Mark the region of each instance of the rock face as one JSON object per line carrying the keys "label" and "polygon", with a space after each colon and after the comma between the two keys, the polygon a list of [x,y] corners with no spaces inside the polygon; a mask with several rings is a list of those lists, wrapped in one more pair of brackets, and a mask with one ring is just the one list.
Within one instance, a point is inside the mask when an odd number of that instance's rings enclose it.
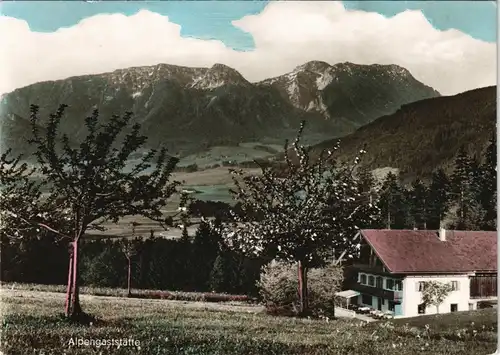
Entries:
{"label": "rock face", "polygon": [[346,125],[346,129],[359,127],[370,122],[375,118],[395,112],[401,105],[427,98],[441,96],[438,92],[416,80],[409,71],[396,65],[358,65],[350,63],[342,63],[334,65],[319,61],[312,61],[298,67],[292,72],[279,77],[266,80],[259,84],[277,88],[281,94],[285,98],[295,107],[308,112],[317,112],[333,120]]}
{"label": "rock face", "polygon": [[293,72],[257,83],[250,83],[237,71],[225,65],[216,64],[210,68],[194,68],[162,64],[146,67],[137,67],[117,70],[110,73],[73,77],[63,80],[43,82],[18,89],[2,97],[0,138],[4,139],[5,145],[17,151],[23,151],[27,148],[22,139],[28,123],[30,103],[40,106],[41,125],[47,120],[48,114],[56,110],[60,103],[69,104],[66,117],[61,124],[61,133],[67,133],[73,142],[77,142],[86,134],[84,119],[94,108],[98,108],[104,121],[113,115],[130,111],[134,113],[134,121],[142,124],[143,133],[148,137],[148,146],[153,148],[163,143],[177,152],[192,153],[217,145],[230,145],[242,142],[271,140],[282,143],[284,138],[294,137],[301,120],[308,120],[307,134],[318,140],[343,136],[383,115],[392,113],[405,104],[427,98],[439,96],[438,92],[414,79],[406,69],[395,66],[342,64],[332,65],[323,62],[313,61],[297,67]]}

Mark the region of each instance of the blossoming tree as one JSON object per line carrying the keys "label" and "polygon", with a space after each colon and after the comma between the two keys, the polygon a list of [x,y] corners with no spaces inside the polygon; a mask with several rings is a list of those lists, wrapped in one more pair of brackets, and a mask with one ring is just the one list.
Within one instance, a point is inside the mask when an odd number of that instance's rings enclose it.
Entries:
{"label": "blossoming tree", "polygon": [[[33,137],[29,142],[36,148],[37,171],[43,182],[36,183],[29,179],[32,172],[17,159],[10,161],[4,156],[1,167],[2,187],[8,194],[2,194],[0,201],[2,209],[2,231],[15,238],[29,228],[46,231],[69,241],[70,253],[67,295],[65,312],[68,317],[77,318],[83,314],[79,300],[79,247],[86,232],[92,229],[103,230],[106,222],[116,223],[124,216],[141,215],[156,221],[166,228],[175,224],[175,214],[165,217],[163,210],[170,198],[178,192],[179,182],[170,180],[178,159],[168,157],[165,149],[147,151],[138,163],[130,164],[129,157],[144,145],[147,137],[140,135],[140,124],[130,125],[132,114],[128,113],[121,117],[114,115],[108,120],[103,120],[96,109],[85,121],[87,135],[76,148],[66,135],[62,135],[62,144],[59,144],[59,128],[66,106],[62,104],[55,113],[50,115],[43,134],[39,130],[40,121],[37,106],[31,106],[31,118]],[[42,187],[49,191],[45,196],[41,195]],[[152,172],[147,171],[153,166]]]}
{"label": "blossoming tree", "polygon": [[423,286],[422,297],[422,302],[426,305],[432,305],[436,306],[437,313],[439,313],[439,307],[444,301],[452,290],[452,287],[450,283],[446,283],[437,281],[425,281]]}
{"label": "blossoming tree", "polygon": [[272,168],[261,166],[261,175],[249,175],[241,170],[231,170],[236,189],[232,190],[233,196],[241,205],[242,213],[232,213],[232,222],[221,225],[228,246],[248,254],[271,255],[277,260],[297,264],[298,274],[299,314],[308,315],[307,278],[307,270],[325,263],[334,249],[337,256],[341,254],[351,256],[356,252],[356,244],[353,240],[357,230],[361,227],[369,225],[377,217],[378,209],[363,195],[360,183],[354,175],[355,169],[359,162],[358,156],[352,164],[339,162],[334,159],[334,153],[339,148],[338,144],[330,150],[323,150],[316,159],[311,156],[310,149],[302,145],[300,141],[304,126],[304,121],[293,144],[293,157],[287,140],[285,144],[285,172],[279,172]]}

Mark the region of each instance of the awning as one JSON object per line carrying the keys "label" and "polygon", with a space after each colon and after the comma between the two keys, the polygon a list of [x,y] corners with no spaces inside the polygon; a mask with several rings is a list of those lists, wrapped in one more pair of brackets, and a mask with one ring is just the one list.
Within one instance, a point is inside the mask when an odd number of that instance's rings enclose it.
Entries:
{"label": "awning", "polygon": [[341,291],[336,293],[336,296],[339,296],[345,298],[350,298],[355,297],[360,295],[361,294],[357,291],[351,290],[344,290],[346,291]]}

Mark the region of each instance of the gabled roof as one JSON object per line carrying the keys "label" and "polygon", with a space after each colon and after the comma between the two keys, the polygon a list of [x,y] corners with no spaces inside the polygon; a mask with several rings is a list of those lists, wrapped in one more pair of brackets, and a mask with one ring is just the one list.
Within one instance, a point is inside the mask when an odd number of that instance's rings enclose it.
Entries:
{"label": "gabled roof", "polygon": [[462,272],[497,272],[497,232],[473,231],[460,231],[446,230],[446,241],[440,241],[439,236],[439,231],[433,230],[362,230],[361,234],[391,273],[442,273],[449,272],[453,273]]}

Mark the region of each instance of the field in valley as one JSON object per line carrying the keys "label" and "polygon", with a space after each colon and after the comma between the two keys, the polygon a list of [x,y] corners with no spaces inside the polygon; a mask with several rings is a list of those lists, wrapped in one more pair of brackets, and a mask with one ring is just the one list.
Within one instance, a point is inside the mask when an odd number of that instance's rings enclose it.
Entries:
{"label": "field in valley", "polygon": [[[191,173],[183,172],[178,172],[174,173],[172,178],[182,182],[182,187],[187,190],[196,191],[191,196],[196,199],[207,201],[220,201],[233,204],[233,200],[228,188],[234,185],[232,179],[227,167],[221,167]],[[123,218],[117,223],[104,223],[106,231],[102,232],[98,231],[88,231],[91,235],[114,236],[122,236],[127,237],[132,236],[131,222],[140,223],[136,228],[136,235],[141,236],[149,236],[151,230],[153,230],[157,236],[161,233],[174,238],[181,236],[181,230],[175,229],[165,232],[163,228],[157,223],[150,220],[142,216],[128,216]],[[173,196],[163,211],[165,215],[171,215],[176,213],[180,200],[179,196]],[[259,174],[260,169],[245,168],[243,170],[250,174]],[[188,231],[191,235],[196,231],[196,225]]]}
{"label": "field in valley", "polygon": [[[482,355],[494,353],[497,341],[496,332],[496,310],[492,309],[381,322],[367,324],[358,320],[341,319],[327,321],[274,317],[264,314],[261,307],[249,305],[210,304],[201,302],[186,302],[82,295],[82,307],[88,312],[100,318],[98,323],[87,326],[79,326],[65,322],[58,314],[63,310],[64,293],[19,290],[3,287],[2,292],[2,353],[15,355],[32,354],[198,354],[260,354],[300,354],[304,355],[335,354],[434,354],[455,354]],[[78,338],[95,341],[129,339],[139,342],[132,346],[112,347],[92,345],[73,346],[71,341]]]}

